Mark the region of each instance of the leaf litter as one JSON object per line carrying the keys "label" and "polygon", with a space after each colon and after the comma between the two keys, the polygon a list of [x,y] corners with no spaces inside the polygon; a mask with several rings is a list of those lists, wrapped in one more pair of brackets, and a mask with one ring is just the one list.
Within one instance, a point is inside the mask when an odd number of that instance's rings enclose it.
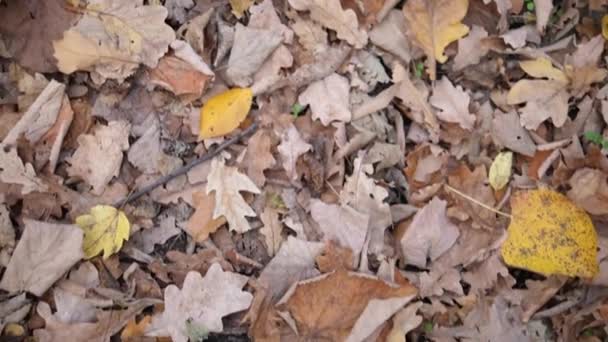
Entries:
{"label": "leaf litter", "polygon": [[599,341],[607,340],[608,280],[608,104],[605,1],[495,0],[377,0],[197,1],[55,0],[51,1],[0,1],[0,319],[0,339],[55,341],[319,340],[348,341]]}

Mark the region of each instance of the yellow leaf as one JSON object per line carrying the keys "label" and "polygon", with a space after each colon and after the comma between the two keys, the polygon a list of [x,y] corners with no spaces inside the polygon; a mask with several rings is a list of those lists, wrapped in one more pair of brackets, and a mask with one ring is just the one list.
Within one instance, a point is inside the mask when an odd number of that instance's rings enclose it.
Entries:
{"label": "yellow leaf", "polygon": [[444,55],[444,49],[451,43],[463,37],[469,32],[469,28],[460,22],[466,15],[468,8],[468,0],[408,0],[403,8],[404,15],[409,24],[408,26],[413,34],[413,39],[418,46],[424,51],[427,57],[427,64],[429,76],[433,81],[436,77],[435,66],[436,61],[443,63],[447,61],[447,56]]}
{"label": "yellow leaf", "polygon": [[605,39],[608,40],[608,15],[604,15],[602,18],[601,24],[602,28],[602,34]]}
{"label": "yellow leaf", "polygon": [[251,107],[253,94],[250,88],[234,88],[217,95],[208,100],[201,110],[200,121],[200,130],[199,137],[202,139],[223,136],[231,132],[238,127],[241,122],[245,119]]}
{"label": "yellow leaf", "polygon": [[563,82],[568,82],[568,79],[564,72],[552,66],[552,64],[550,60],[546,58],[538,58],[534,60],[524,61],[520,62],[520,67],[529,75],[536,78],[547,78],[551,80],[555,80]]}
{"label": "yellow leaf", "polygon": [[119,251],[124,241],[129,239],[130,224],[124,213],[111,206],[105,205],[98,205],[90,209],[90,213],[77,217],[75,222],[84,232],[83,248],[85,256],[88,259],[96,256],[102,251],[104,252],[103,257],[105,259]]}
{"label": "yellow leaf", "polygon": [[247,11],[254,1],[252,0],[229,0],[232,9],[232,13],[239,19],[243,16],[245,11]]}
{"label": "yellow leaf", "polygon": [[490,168],[488,177],[490,185],[492,186],[494,190],[499,190],[503,188],[508,184],[511,173],[513,155],[512,152],[502,152],[497,155]]}
{"label": "yellow leaf", "polygon": [[506,264],[546,275],[554,274],[590,278],[599,272],[597,260],[597,235],[592,222],[586,212],[576,206],[566,197],[552,190],[543,188],[535,190],[518,192],[511,198],[512,219],[508,229],[508,237],[501,249],[502,256]]}

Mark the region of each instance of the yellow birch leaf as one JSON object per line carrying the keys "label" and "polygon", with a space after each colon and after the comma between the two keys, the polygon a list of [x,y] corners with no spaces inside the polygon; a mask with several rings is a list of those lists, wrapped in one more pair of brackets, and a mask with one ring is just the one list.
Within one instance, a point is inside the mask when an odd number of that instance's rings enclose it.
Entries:
{"label": "yellow birch leaf", "polygon": [[253,96],[251,88],[234,88],[219,94],[209,99],[201,109],[200,118],[200,128],[199,137],[203,139],[223,136],[231,132],[238,127],[241,122],[245,119],[251,107]]}
{"label": "yellow birch leaf", "polygon": [[602,34],[605,39],[608,40],[608,14],[602,17],[601,25],[602,27]]}
{"label": "yellow birch leaf", "polygon": [[408,26],[412,33],[414,42],[424,51],[427,57],[427,64],[429,76],[433,81],[436,77],[435,66],[436,61],[443,63],[447,62],[447,57],[444,53],[445,48],[451,43],[463,37],[469,32],[469,28],[460,22],[466,15],[468,8],[468,0],[408,0],[403,8],[403,12],[405,17],[408,22]]}
{"label": "yellow birch leaf", "polygon": [[495,158],[490,168],[488,177],[490,184],[494,190],[499,190],[503,188],[508,184],[511,173],[512,164],[513,156],[512,152],[500,152]]}
{"label": "yellow birch leaf", "polygon": [[508,237],[501,249],[502,256],[506,264],[515,267],[546,275],[562,275],[590,278],[599,272],[597,260],[597,249],[598,245],[597,236],[593,223],[587,213],[575,205],[566,197],[561,194],[545,188],[535,190],[518,192],[511,198],[512,218],[508,230]]}
{"label": "yellow birch leaf", "polygon": [[127,218],[123,212],[111,206],[105,205],[98,205],[90,209],[90,213],[76,217],[75,223],[84,231],[83,248],[84,254],[87,259],[94,257],[103,251],[103,259],[107,258],[121,249],[124,240],[129,240],[130,224]]}
{"label": "yellow birch leaf", "polygon": [[243,13],[249,9],[249,7],[255,2],[252,0],[229,0],[232,9],[232,13],[239,19],[245,14]]}
{"label": "yellow birch leaf", "polygon": [[538,59],[525,61],[520,62],[520,67],[529,75],[536,78],[545,78],[558,81],[564,82],[568,82],[568,78],[564,72],[554,67],[549,59],[545,58],[536,58]]}

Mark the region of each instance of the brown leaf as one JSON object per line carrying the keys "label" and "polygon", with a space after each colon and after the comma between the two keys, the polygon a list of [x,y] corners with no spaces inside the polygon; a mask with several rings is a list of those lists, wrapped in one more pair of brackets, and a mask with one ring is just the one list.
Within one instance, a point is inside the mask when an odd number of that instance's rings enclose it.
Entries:
{"label": "brown leaf", "polygon": [[327,273],[339,270],[354,271],[354,258],[352,250],[338,246],[338,245],[331,241],[326,243],[323,252],[316,257],[316,262],[319,269],[322,273]]}
{"label": "brown leaf", "polygon": [[583,168],[578,170],[573,174],[568,183],[571,187],[567,195],[576,205],[582,208],[591,214],[596,215],[604,215],[608,214],[608,176],[603,172],[599,170],[590,168]]}
{"label": "brown leaf", "polygon": [[212,232],[213,233],[226,222],[225,218],[222,216],[216,219],[212,218],[215,205],[215,193],[208,194],[201,192],[194,192],[192,195],[193,203],[195,207],[195,211],[188,221],[186,227],[187,232],[192,236],[195,241],[202,242],[206,240]]}
{"label": "brown leaf", "polygon": [[286,301],[284,306],[295,320],[300,336],[306,339],[341,341],[346,339],[357,322],[359,317],[373,300],[404,299],[403,305],[416,294],[416,289],[409,284],[400,286],[390,285],[374,277],[364,274],[349,272],[344,270],[340,270],[298,283],[293,293]]}
{"label": "brown leaf", "polygon": [[150,70],[151,83],[159,86],[170,91],[176,95],[188,100],[189,99],[193,100],[201,96],[208,82],[212,76],[207,75],[196,69],[189,63],[181,59],[174,56],[166,56],[161,58],[155,68]]}
{"label": "brown leaf", "polygon": [[[477,167],[472,171],[465,165],[461,164],[456,170],[452,172],[448,178],[449,184],[462,192],[491,207],[493,207],[495,203],[494,193],[488,182],[488,173],[486,168],[483,164]],[[459,207],[472,217],[473,221],[482,226],[493,228],[496,223],[496,215],[492,212],[477,205],[457,195],[452,195]]]}
{"label": "brown leaf", "polygon": [[249,139],[246,156],[245,157],[245,164],[247,168],[247,174],[258,187],[262,187],[267,179],[264,174],[264,170],[274,166],[276,161],[271,152],[272,142],[268,130],[259,130]]}

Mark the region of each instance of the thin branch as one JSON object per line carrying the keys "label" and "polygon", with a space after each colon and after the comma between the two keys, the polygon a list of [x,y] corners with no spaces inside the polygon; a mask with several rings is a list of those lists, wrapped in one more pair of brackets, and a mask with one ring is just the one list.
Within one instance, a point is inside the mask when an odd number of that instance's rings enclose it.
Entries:
{"label": "thin branch", "polygon": [[464,198],[481,207],[497,214],[511,219],[512,215],[502,212],[491,207],[483,203],[468,195],[463,193],[447,184],[444,184],[444,187],[450,191]]}
{"label": "thin branch", "polygon": [[130,202],[139,198],[158,187],[163,185],[179,176],[186,174],[189,171],[196,166],[211,159],[233,144],[250,135],[256,131],[258,127],[257,121],[252,124],[252,125],[237,135],[221,143],[218,147],[183,166],[166,175],[159,178],[150,184],[145,186],[139,190],[114,203],[114,207],[121,207]]}

